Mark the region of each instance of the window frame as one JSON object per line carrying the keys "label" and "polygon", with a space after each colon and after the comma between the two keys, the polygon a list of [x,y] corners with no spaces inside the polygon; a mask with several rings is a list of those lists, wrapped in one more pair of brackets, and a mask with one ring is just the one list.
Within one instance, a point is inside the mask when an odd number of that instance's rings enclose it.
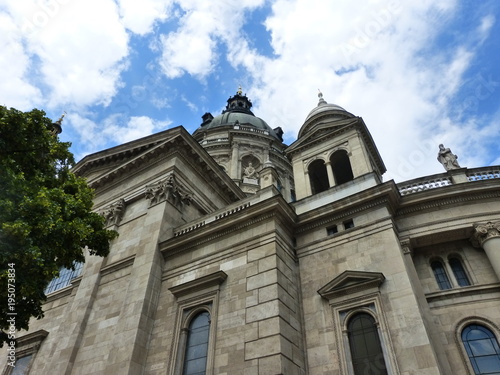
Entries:
{"label": "window frame", "polygon": [[373,310],[375,306],[373,303],[373,305],[363,306],[365,307],[356,308],[348,312],[344,320],[344,329],[347,335],[347,340],[348,348],[346,348],[346,356],[348,360],[349,374],[355,374],[354,365],[352,357],[352,342],[350,338],[350,333],[349,326],[353,319],[358,315],[364,314],[370,316],[373,320],[373,324],[378,337],[379,344],[381,349],[387,374],[391,374],[389,367],[387,363],[387,351],[382,341],[381,335],[380,324],[378,320],[376,315]]}
{"label": "window frame", "polygon": [[[456,288],[465,288],[472,285],[472,282],[463,260],[462,257],[457,254],[451,253],[453,254],[448,255],[448,265],[450,266],[451,272],[452,275],[456,284]],[[465,278],[467,281],[468,285],[461,285],[454,268],[453,267],[451,263],[454,260],[456,260],[461,269],[461,270],[464,274]]]}
{"label": "window frame", "polygon": [[176,298],[177,308],[172,346],[173,350],[173,354],[170,359],[169,374],[178,375],[183,375],[184,360],[187,342],[187,333],[191,320],[199,313],[203,311],[208,311],[210,315],[210,326],[208,347],[207,352],[206,375],[213,375],[215,356],[215,347],[217,326],[218,308],[218,304],[221,284],[226,280],[227,275],[224,271],[220,271],[168,288]]}
{"label": "window frame", "polygon": [[482,317],[476,316],[472,316],[461,320],[456,326],[455,331],[455,343],[461,356],[463,365],[466,370],[468,375],[475,375],[475,372],[473,368],[467,352],[463,343],[462,338],[462,333],[465,328],[470,325],[479,325],[484,327],[491,331],[494,336],[500,345],[500,328],[494,323],[488,319]]}
{"label": "window frame", "polygon": [[[43,341],[49,333],[47,331],[42,329],[27,334],[23,336],[17,337],[16,342],[16,360],[31,355],[32,357],[29,362],[26,374],[30,373],[35,359],[39,349]],[[10,375],[13,371],[15,369],[7,364],[2,373],[2,375]]]}
{"label": "window frame", "polygon": [[[447,269],[446,264],[441,258],[437,258],[435,257],[430,259],[429,264],[430,268],[431,268],[434,279],[440,291],[445,291],[453,289],[454,287],[453,283],[450,280]],[[442,271],[442,273],[446,279],[447,285],[450,287],[446,288],[441,288],[441,283],[438,278],[438,276],[434,267],[433,264],[439,264]]]}
{"label": "window frame", "polygon": [[333,341],[337,347],[336,352],[341,373],[350,375],[354,374],[348,336],[348,329],[347,325],[351,317],[358,313],[363,312],[370,314],[374,319],[377,325],[377,330],[384,357],[388,375],[399,374],[399,371],[381,300],[380,287],[385,279],[384,275],[378,272],[358,271],[346,270],[320,289],[318,293],[326,300],[330,307],[331,315],[333,319],[333,332],[335,336]]}

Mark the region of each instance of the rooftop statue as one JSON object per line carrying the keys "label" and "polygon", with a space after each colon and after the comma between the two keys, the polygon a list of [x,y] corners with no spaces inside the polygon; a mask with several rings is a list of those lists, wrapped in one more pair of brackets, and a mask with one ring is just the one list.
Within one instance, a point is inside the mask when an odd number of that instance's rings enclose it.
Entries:
{"label": "rooftop statue", "polygon": [[461,168],[457,160],[458,159],[457,155],[453,154],[449,148],[445,148],[443,144],[439,144],[439,150],[437,159],[444,167],[447,171]]}

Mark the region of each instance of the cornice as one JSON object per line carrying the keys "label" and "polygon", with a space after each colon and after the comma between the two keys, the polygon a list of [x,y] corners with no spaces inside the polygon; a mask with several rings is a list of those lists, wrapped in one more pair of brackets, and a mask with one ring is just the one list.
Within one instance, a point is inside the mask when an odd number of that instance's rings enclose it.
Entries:
{"label": "cornice", "polygon": [[274,218],[283,223],[289,223],[284,227],[291,228],[296,219],[296,215],[290,207],[284,200],[281,195],[278,195],[252,205],[244,205],[244,209],[237,209],[233,210],[227,215],[224,211],[217,215],[217,219],[207,224],[203,223],[195,223],[186,230],[176,236],[161,243],[159,247],[165,258],[178,253],[186,251],[192,248],[232,234],[244,229],[257,223]]}
{"label": "cornice", "polygon": [[[396,216],[401,216],[418,212],[427,209],[432,209],[453,204],[457,204],[479,200],[496,198],[500,198],[500,190],[495,191],[485,192],[479,194],[473,190],[454,190],[452,189],[458,185],[453,185],[439,188],[441,196],[437,197],[431,193],[436,193],[435,189],[427,191],[427,200],[423,192],[417,194],[420,194],[418,201],[408,202],[406,198],[414,198],[410,196],[403,196],[401,202],[401,207],[396,211]],[[443,196],[442,193],[446,193],[451,196]],[[462,185],[457,187],[462,188]]]}
{"label": "cornice", "polygon": [[362,212],[378,206],[385,206],[389,208],[389,212],[393,212],[397,209],[399,195],[393,180],[339,200],[329,203],[311,212],[307,212],[299,216],[296,229],[296,233],[300,233],[304,232],[333,223],[341,219],[356,215]]}

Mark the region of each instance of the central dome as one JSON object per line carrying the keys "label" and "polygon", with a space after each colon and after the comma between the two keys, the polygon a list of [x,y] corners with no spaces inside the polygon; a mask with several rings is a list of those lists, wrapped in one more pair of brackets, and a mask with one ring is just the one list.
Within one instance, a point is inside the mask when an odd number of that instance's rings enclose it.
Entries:
{"label": "central dome", "polygon": [[252,104],[245,94],[244,96],[240,88],[235,95],[228,99],[226,107],[220,115],[213,117],[210,113],[206,113],[203,117],[203,122],[198,130],[212,130],[216,128],[228,126],[234,127],[235,126],[249,127],[251,129],[259,130],[281,141],[281,134],[279,134],[274,130],[262,119],[254,115],[251,110]]}

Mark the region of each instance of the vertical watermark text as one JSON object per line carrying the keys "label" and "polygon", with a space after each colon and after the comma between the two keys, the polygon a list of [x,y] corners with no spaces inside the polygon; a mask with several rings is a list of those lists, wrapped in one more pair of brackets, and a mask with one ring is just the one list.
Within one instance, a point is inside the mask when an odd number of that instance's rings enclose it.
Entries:
{"label": "vertical watermark text", "polygon": [[16,314],[17,316],[16,307],[16,282],[15,263],[9,263],[8,266],[7,300],[8,311],[7,316],[7,323],[9,324],[9,328],[7,333],[8,337],[8,347],[7,362],[8,366],[15,367],[16,359]]}

